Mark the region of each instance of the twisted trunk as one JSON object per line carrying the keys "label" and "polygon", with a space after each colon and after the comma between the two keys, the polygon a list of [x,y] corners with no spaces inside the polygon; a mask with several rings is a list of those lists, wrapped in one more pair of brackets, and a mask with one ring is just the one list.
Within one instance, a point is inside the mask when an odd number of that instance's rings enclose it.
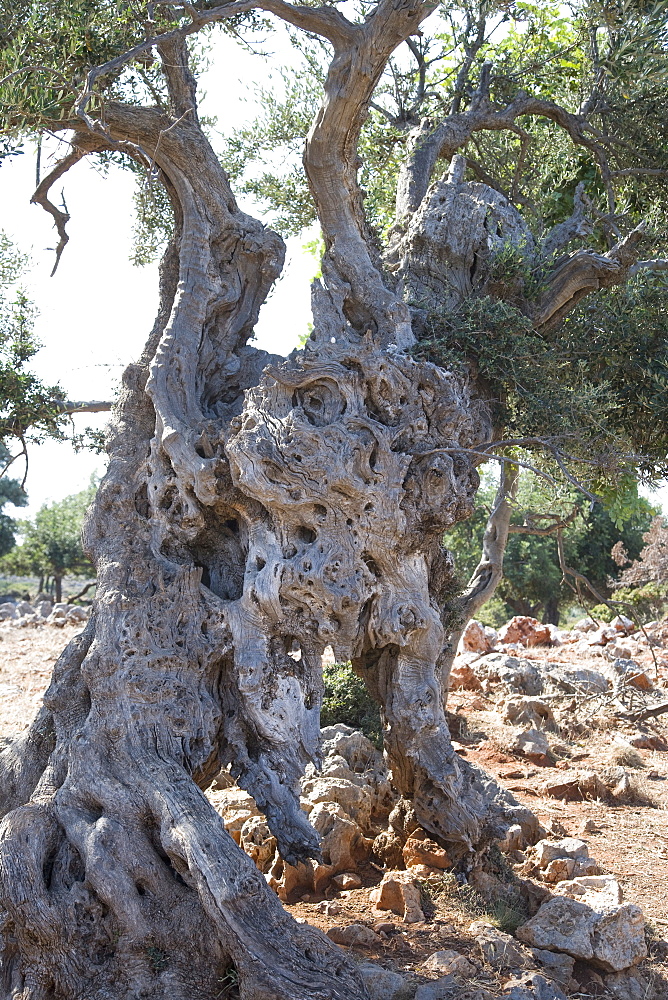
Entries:
{"label": "twisted trunk", "polygon": [[[290,918],[249,858],[238,848],[203,792],[222,765],[257,800],[288,864],[318,856],[318,840],[299,804],[299,780],[308,761],[318,764],[322,651],[330,643],[338,659],[350,659],[382,707],[386,751],[396,786],[411,802],[419,823],[459,856],[510,821],[533,825],[533,817],[453,752],[445,720],[442,690],[456,626],[452,559],[440,542],[445,529],[471,512],[478,481],[475,449],[493,435],[488,409],[468,380],[405,354],[426,311],[487,290],[494,250],[509,239],[533,251],[531,236],[515,209],[488,186],[464,182],[464,161],[455,155],[448,179],[433,186],[395,236],[381,270],[367,235],[356,177],[358,136],[369,100],[389,53],[432,8],[384,1],[357,27],[327,9],[289,8],[304,17],[326,18],[334,50],[323,106],[308,139],[305,163],[325,234],[324,280],[313,288],[314,331],[304,350],[285,361],[247,345],[261,305],[283,266],[281,238],[239,211],[223,171],[199,126],[185,47],[177,38],[160,44],[172,112],[108,103],[105,129],[82,131],[74,139],[75,152],[122,149],[156,164],[174,207],[176,232],[162,265],[160,313],[140,361],[127,369],[111,435],[109,467],[87,522],[84,541],[99,573],[94,613],[83,635],[66,649],[56,666],[43,710],[29,731],[0,756],[0,871],[4,995],[15,1000],[217,997],[231,965],[246,1000],[361,1000],[366,994],[354,966],[321,933]],[[580,293],[576,265],[540,303],[541,325]],[[631,265],[626,250],[586,261],[586,284]],[[490,536],[489,579],[499,562]]]}

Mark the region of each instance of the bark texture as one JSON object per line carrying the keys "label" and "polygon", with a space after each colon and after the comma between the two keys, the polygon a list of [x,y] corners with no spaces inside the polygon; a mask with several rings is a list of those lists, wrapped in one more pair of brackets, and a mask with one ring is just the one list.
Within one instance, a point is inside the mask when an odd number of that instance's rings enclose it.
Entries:
{"label": "bark texture", "polygon": [[[224,173],[198,124],[194,89],[183,39],[174,32],[158,44],[172,101],[170,110],[106,103],[104,126],[81,115],[69,162],[91,151],[120,150],[156,167],[173,205],[177,232],[162,264],[160,313],[140,361],[127,368],[109,442],[110,464],[87,522],[84,541],[99,573],[95,611],[85,631],[60,657],[41,712],[28,732],[0,755],[0,875],[3,995],[14,1000],[216,999],[233,965],[243,1000],[363,1000],[366,994],[354,965],[317,930],[293,922],[250,859],[240,850],[202,792],[223,765],[256,798],[288,864],[318,856],[318,838],[299,806],[299,779],[308,761],[318,763],[322,649],[331,643],[338,659],[350,659],[380,704],[392,777],[423,826],[459,856],[512,821],[533,826],[532,816],[452,750],[442,705],[455,624],[453,562],[441,543],[443,530],[470,513],[478,483],[475,449],[493,435],[488,409],[468,380],[406,355],[423,311],[490,289],[491,261],[507,240],[540,254],[517,211],[491,187],[464,181],[464,160],[455,154],[448,179],[427,188],[443,137],[406,168],[402,219],[382,270],[366,228],[357,178],[357,140],[374,88],[390,53],[433,8],[419,3],[382,0],[364,22],[353,26],[340,12],[267,0],[262,7],[329,38],[334,50],[323,104],[308,139],[304,162],[325,234],[324,280],[313,288],[314,332],[304,351],[282,360],[247,345],[259,310],[283,263],[281,238],[239,210]],[[625,243],[606,256],[561,262],[538,307],[537,324],[545,325],[582,293],[629,270],[633,253]],[[498,538],[490,538],[487,578],[498,572]],[[48,206],[49,178],[40,185],[40,200]]]}

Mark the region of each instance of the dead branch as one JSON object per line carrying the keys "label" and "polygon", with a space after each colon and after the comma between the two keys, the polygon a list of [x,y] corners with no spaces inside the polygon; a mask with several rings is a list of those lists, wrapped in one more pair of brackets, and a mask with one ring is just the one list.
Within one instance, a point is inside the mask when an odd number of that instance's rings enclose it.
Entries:
{"label": "dead branch", "polygon": [[[525,522],[521,525],[509,525],[509,533],[520,534],[529,534],[539,536],[551,536],[562,530],[574,521],[579,511],[578,507],[575,505],[569,515],[565,518],[558,514],[544,513],[545,514],[528,512],[525,516]],[[543,519],[549,519],[554,522],[546,527],[542,528],[538,527],[534,522]]]}
{"label": "dead branch", "polygon": [[76,146],[73,141],[71,151],[62,159],[56,165],[42,180],[31,198],[31,202],[39,205],[53,217],[60,241],[55,249],[56,257],[51,276],[55,274],[59,264],[62,253],[69,239],[66,229],[66,225],[70,218],[65,205],[63,210],[58,209],[49,199],[49,192],[54,183],[61,177],[85,155],[84,151]]}
{"label": "dead branch", "polygon": [[655,718],[668,712],[668,702],[664,702],[657,705],[634,712],[629,712],[619,713],[620,717],[628,719],[635,722],[643,721],[650,718]]}

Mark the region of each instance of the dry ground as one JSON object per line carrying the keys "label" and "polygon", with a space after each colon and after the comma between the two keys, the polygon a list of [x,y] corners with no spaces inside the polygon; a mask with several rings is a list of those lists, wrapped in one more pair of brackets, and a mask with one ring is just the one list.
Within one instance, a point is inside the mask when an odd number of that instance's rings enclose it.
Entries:
{"label": "dry ground", "polygon": [[[623,887],[626,899],[641,905],[647,917],[652,959],[643,968],[664,977],[668,971],[668,751],[638,750],[643,766],[633,769],[640,802],[613,806],[599,802],[562,802],[542,794],[541,787],[546,780],[575,767],[594,771],[617,761],[619,747],[614,738],[630,734],[637,726],[600,721],[579,731],[575,724],[552,766],[536,767],[510,750],[509,731],[484,695],[458,690],[451,695],[448,708],[463,720],[456,735],[459,753],[484,767],[536,813],[543,824],[558,819],[569,835],[577,835],[585,820],[594,819],[598,831],[585,834],[593,857],[606,872],[614,873]],[[381,921],[382,949],[359,955],[400,971],[420,972],[420,963],[435,950],[452,948],[470,956],[473,943],[466,928],[480,914],[475,903],[444,895],[426,903],[430,918],[424,925],[406,925],[393,913],[375,914],[369,899],[369,890],[381,880],[383,870],[370,864],[363,870],[363,888],[336,895],[336,913],[326,913],[327,901],[320,898],[301,900],[288,906],[295,917],[327,930],[331,925],[362,922],[370,926]],[[3,624],[0,628],[0,739],[10,737],[27,726],[39,705],[55,660],[67,642],[82,629],[78,626],[15,629]],[[495,996],[505,980],[479,965],[477,979],[464,984],[457,1000]],[[668,715],[643,725],[646,732],[664,739],[668,748]],[[606,995],[595,981],[589,981],[585,969],[578,998]],[[550,652],[547,657],[564,662],[569,657],[565,647]],[[668,977],[657,995],[668,999]],[[533,650],[528,654],[546,659],[546,653]],[[668,663],[661,670],[668,688]],[[588,665],[598,666],[595,654]]]}

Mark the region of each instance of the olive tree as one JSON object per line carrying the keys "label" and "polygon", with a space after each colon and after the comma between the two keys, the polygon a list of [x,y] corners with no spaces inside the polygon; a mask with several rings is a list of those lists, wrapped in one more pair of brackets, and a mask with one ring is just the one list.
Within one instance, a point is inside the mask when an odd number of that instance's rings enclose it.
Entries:
{"label": "olive tree", "polygon": [[[361,1000],[366,994],[355,965],[318,932],[291,919],[248,857],[239,849],[203,792],[222,765],[256,798],[288,865],[318,856],[318,840],[299,804],[299,780],[308,761],[318,763],[322,649],[331,644],[338,661],[350,660],[381,707],[385,751],[397,789],[409,801],[419,823],[460,858],[517,820],[532,833],[532,815],[453,751],[442,705],[457,616],[452,558],[442,545],[443,531],[470,514],[479,480],[475,465],[503,446],[500,417],[485,377],[421,353],[418,342],[447,341],[446,314],[470,302],[490,306],[505,337],[549,339],[583,296],[628,280],[639,263],[642,227],[612,240],[609,247],[565,249],[585,228],[588,203],[580,189],[572,213],[538,239],[512,200],[484,180],[470,180],[464,148],[475,135],[522,130],[521,120],[548,120],[597,163],[611,192],[610,139],[579,110],[519,90],[504,102],[492,98],[493,69],[487,61],[472,84],[472,58],[462,63],[456,101],[410,128],[397,184],[395,224],[383,246],[368,225],[358,178],[360,132],[390,56],[408,39],[412,45],[437,5],[416,0],[378,0],[354,19],[331,5],[298,6],[279,0],[234,0],[226,5],[151,3],[139,19],[131,5],[46,5],[50,17],[89,16],[83,44],[75,29],[68,55],[56,64],[43,25],[32,24],[45,61],[22,62],[21,24],[8,31],[5,116],[11,126],[69,133],[69,152],[41,182],[33,198],[51,212],[65,246],[67,213],[50,202],[49,190],[75,162],[90,154],[127,156],[162,182],[175,222],[161,267],[159,312],[140,359],[126,369],[108,443],[109,465],[85,526],[85,545],[98,570],[97,597],[88,627],[63,651],[36,721],[2,753],[0,875],[5,992],[14,998],[216,997],[231,964],[247,1000]],[[271,16],[322,40],[329,54],[319,107],[306,139],[303,165],[324,238],[323,277],[313,284],[313,331],[303,350],[284,360],[249,345],[260,307],[284,263],[281,237],[239,209],[229,181],[200,124],[186,40],[216,22]],[[132,60],[152,73],[149,99],[120,99],[113,87]],[[43,81],[29,110],[21,104],[26,78]],[[486,538],[487,565],[492,566],[503,528]],[[102,62],[89,69],[87,52],[106,49]]]}

